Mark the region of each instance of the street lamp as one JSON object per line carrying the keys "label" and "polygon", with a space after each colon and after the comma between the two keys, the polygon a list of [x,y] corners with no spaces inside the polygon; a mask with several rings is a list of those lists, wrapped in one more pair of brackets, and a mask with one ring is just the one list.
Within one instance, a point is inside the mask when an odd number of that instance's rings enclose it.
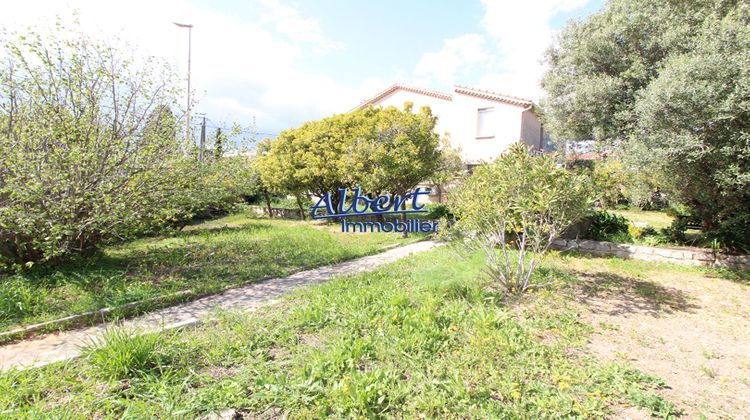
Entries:
{"label": "street lamp", "polygon": [[190,97],[190,90],[191,62],[191,34],[193,26],[192,24],[185,24],[173,22],[173,24],[181,28],[188,28],[188,59],[187,82],[187,97],[186,120],[186,126],[185,130],[186,142],[190,137],[190,110],[191,106]]}

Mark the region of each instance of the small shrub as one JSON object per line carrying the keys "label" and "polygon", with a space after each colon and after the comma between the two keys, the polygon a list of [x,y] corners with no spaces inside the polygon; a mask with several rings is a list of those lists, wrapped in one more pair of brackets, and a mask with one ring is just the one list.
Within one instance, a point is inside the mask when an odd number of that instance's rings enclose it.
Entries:
{"label": "small shrub", "polygon": [[612,213],[604,211],[595,212],[591,217],[591,224],[585,235],[586,238],[601,241],[624,242],[629,242],[630,237],[629,230],[629,223],[627,219],[622,216]]}
{"label": "small shrub", "polygon": [[628,235],[633,238],[638,239],[644,239],[650,237],[659,235],[658,231],[654,228],[650,226],[640,227],[630,224],[628,227]]}
{"label": "small shrub", "polygon": [[591,178],[595,195],[602,207],[607,208],[614,208],[627,205],[627,199],[623,192],[629,179],[629,175],[625,170],[621,162],[613,159],[607,159],[600,162],[593,163],[593,168],[590,173]]}
{"label": "small shrub", "polygon": [[153,333],[139,335],[121,328],[113,328],[107,330],[103,335],[101,343],[94,343],[89,347],[84,349],[84,354],[90,364],[96,369],[97,373],[109,380],[119,380],[131,378],[152,372],[159,372],[169,365],[169,359],[162,348],[163,338],[159,334]]}
{"label": "small shrub", "polygon": [[441,203],[431,203],[426,205],[426,209],[429,210],[426,216],[427,219],[442,219],[444,218],[450,221],[455,220],[455,215],[451,211],[447,204]]}
{"label": "small shrub", "polygon": [[665,213],[670,217],[675,218],[689,216],[690,212],[689,208],[681,204],[676,204],[676,203],[669,206],[665,209]]}
{"label": "small shrub", "polygon": [[666,241],[673,243],[684,243],[687,241],[686,232],[689,222],[689,217],[682,216],[675,218],[670,226],[662,229],[660,233],[664,237]]}
{"label": "small shrub", "polygon": [[554,159],[546,156],[533,158],[525,146],[519,142],[490,164],[482,165],[450,195],[451,208],[456,215],[457,221],[452,230],[464,238],[466,244],[482,251],[487,258],[486,271],[491,278],[499,282],[509,292],[522,292],[532,286],[532,274],[536,268],[540,257],[548,250],[552,240],[560,235],[568,226],[584,217],[591,205],[589,185],[585,178],[558,167]]}

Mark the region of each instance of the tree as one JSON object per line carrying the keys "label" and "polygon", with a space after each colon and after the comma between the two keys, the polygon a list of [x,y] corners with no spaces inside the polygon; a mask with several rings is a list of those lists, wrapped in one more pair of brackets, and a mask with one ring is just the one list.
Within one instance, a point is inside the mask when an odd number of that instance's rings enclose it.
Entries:
{"label": "tree", "polygon": [[[424,108],[418,113],[413,113],[410,104],[403,111],[394,107],[384,108],[369,108],[332,116],[318,121],[308,122],[297,128],[283,131],[276,139],[267,141],[258,159],[258,166],[263,182],[270,190],[300,196],[310,193],[319,196],[345,188],[358,186],[370,194],[404,194],[432,175],[436,169],[439,159],[439,137],[433,132],[436,120],[428,108]],[[338,208],[338,193],[332,196],[334,210]]]}
{"label": "tree", "polygon": [[363,136],[353,143],[349,156],[355,157],[349,166],[357,183],[366,191],[375,194],[386,192],[393,194],[405,194],[434,174],[437,169],[440,155],[440,138],[434,131],[437,120],[428,107],[422,107],[418,113],[412,112],[413,104],[406,102],[403,111],[394,107],[380,108],[369,108],[359,112],[363,114],[368,130],[364,131]]}
{"label": "tree", "polygon": [[289,172],[290,166],[284,164],[289,161],[280,161],[278,153],[271,155],[270,153],[272,146],[270,138],[265,138],[256,146],[256,155],[252,162],[252,168],[258,176],[260,183],[259,187],[266,202],[269,218],[273,218],[271,195],[275,190],[285,188],[293,182],[293,173]]}
{"label": "tree", "polygon": [[750,250],[750,6],[746,3],[721,18],[708,19],[691,52],[669,56],[658,76],[643,90],[635,107],[638,123],[626,147],[637,138],[651,151],[652,156],[643,160],[650,164],[662,168],[677,181],[673,188],[679,199],[690,207],[695,215],[703,221],[705,229],[714,234],[729,246]]}
{"label": "tree", "polygon": [[224,144],[226,140],[226,135],[222,131],[221,127],[217,127],[215,132],[214,141],[214,158],[217,160],[221,159],[224,155]]}
{"label": "tree", "polygon": [[173,195],[170,172],[181,155],[181,146],[176,137],[177,121],[171,111],[176,108],[177,95],[171,71],[153,59],[138,60],[126,55],[127,48],[104,44],[58,24],[57,29],[44,37],[31,31],[22,36],[3,34],[0,38],[6,59],[0,66],[0,160],[0,266],[31,264],[36,261],[52,260],[70,253],[90,253],[101,243],[112,238],[129,236],[156,212],[169,202]]}
{"label": "tree", "polygon": [[321,197],[327,192],[351,186],[350,176],[344,168],[348,144],[353,138],[352,133],[359,128],[348,114],[340,114],[318,121],[308,122],[297,128],[282,131],[276,139],[267,141],[264,153],[258,156],[258,167],[264,184],[272,191],[296,195],[311,193]]}
{"label": "tree", "polygon": [[444,193],[452,184],[463,176],[466,172],[459,150],[451,147],[450,142],[445,138],[441,139],[440,153],[435,170],[428,180],[435,186],[437,193],[437,202],[442,204]]}
{"label": "tree", "polygon": [[492,279],[498,281],[507,291],[520,292],[534,286],[531,277],[541,256],[547,251],[552,241],[566,228],[586,215],[591,206],[590,191],[585,177],[557,167],[555,160],[548,156],[532,157],[528,148],[521,143],[517,143],[493,162],[479,167],[453,191],[449,199],[449,206],[458,219],[453,230],[462,236],[470,247],[481,250],[486,256],[486,271]]}
{"label": "tree", "polygon": [[549,96],[545,103],[549,126],[555,136],[566,138],[593,138],[619,147],[626,164],[648,172],[660,172],[671,195],[690,207],[695,215],[702,219],[706,231],[733,247],[750,247],[750,124],[750,73],[749,69],[750,45],[750,6],[745,2],[718,0],[683,2],[647,0],[616,0],[608,3],[603,10],[583,22],[569,25],[562,33],[559,44],[548,52],[550,68],[542,82]]}

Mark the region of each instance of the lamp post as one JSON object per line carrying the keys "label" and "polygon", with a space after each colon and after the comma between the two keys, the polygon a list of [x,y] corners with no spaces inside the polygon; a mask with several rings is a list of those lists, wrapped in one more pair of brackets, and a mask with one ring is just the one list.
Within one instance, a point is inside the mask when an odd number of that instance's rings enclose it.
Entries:
{"label": "lamp post", "polygon": [[192,24],[185,24],[173,22],[173,24],[181,28],[188,28],[188,58],[187,81],[187,97],[186,120],[186,126],[185,130],[186,142],[190,137],[190,113],[191,103],[190,99],[191,91],[190,93],[191,73],[191,34],[193,26]]}

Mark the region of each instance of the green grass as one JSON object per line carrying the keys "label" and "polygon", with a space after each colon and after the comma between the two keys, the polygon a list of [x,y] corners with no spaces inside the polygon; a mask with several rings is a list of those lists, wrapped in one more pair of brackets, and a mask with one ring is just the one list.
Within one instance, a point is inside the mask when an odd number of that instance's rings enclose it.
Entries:
{"label": "green grass", "polygon": [[662,211],[648,211],[633,209],[628,210],[607,210],[613,213],[620,215],[631,221],[631,223],[645,223],[656,229],[662,229],[670,226],[673,220],[673,218]]}
{"label": "green grass", "polygon": [[[0,375],[0,413],[9,417],[197,417],[230,408],[251,416],[271,417],[289,413],[294,418],[327,417],[433,417],[486,418],[603,417],[626,404],[641,407],[660,417],[676,414],[673,405],[658,395],[663,382],[626,366],[599,362],[585,354],[585,345],[593,329],[583,321],[567,298],[567,284],[574,281],[577,267],[588,264],[587,257],[553,256],[538,272],[545,280],[554,280],[555,286],[512,299],[504,296],[481,275],[483,259],[477,254],[463,260],[446,247],[402,260],[371,273],[338,279],[288,296],[281,303],[252,314],[221,313],[218,321],[188,330],[167,332],[136,338],[124,333],[108,335],[105,344],[88,350],[85,358],[26,371],[11,371]],[[619,273],[619,266],[604,262],[607,268]],[[639,270],[627,265],[625,275]]]}
{"label": "green grass", "polygon": [[18,326],[171,294],[188,289],[192,294],[168,298],[158,303],[162,305],[217,291],[228,286],[253,281],[270,276],[283,276],[302,269],[338,262],[381,251],[384,247],[416,240],[416,235],[406,240],[394,233],[370,234],[341,233],[339,225],[285,220],[254,219],[242,213],[191,226],[172,236],[142,239],[104,249],[97,257],[79,260],[52,269],[38,268],[20,274],[0,276],[0,332]]}

